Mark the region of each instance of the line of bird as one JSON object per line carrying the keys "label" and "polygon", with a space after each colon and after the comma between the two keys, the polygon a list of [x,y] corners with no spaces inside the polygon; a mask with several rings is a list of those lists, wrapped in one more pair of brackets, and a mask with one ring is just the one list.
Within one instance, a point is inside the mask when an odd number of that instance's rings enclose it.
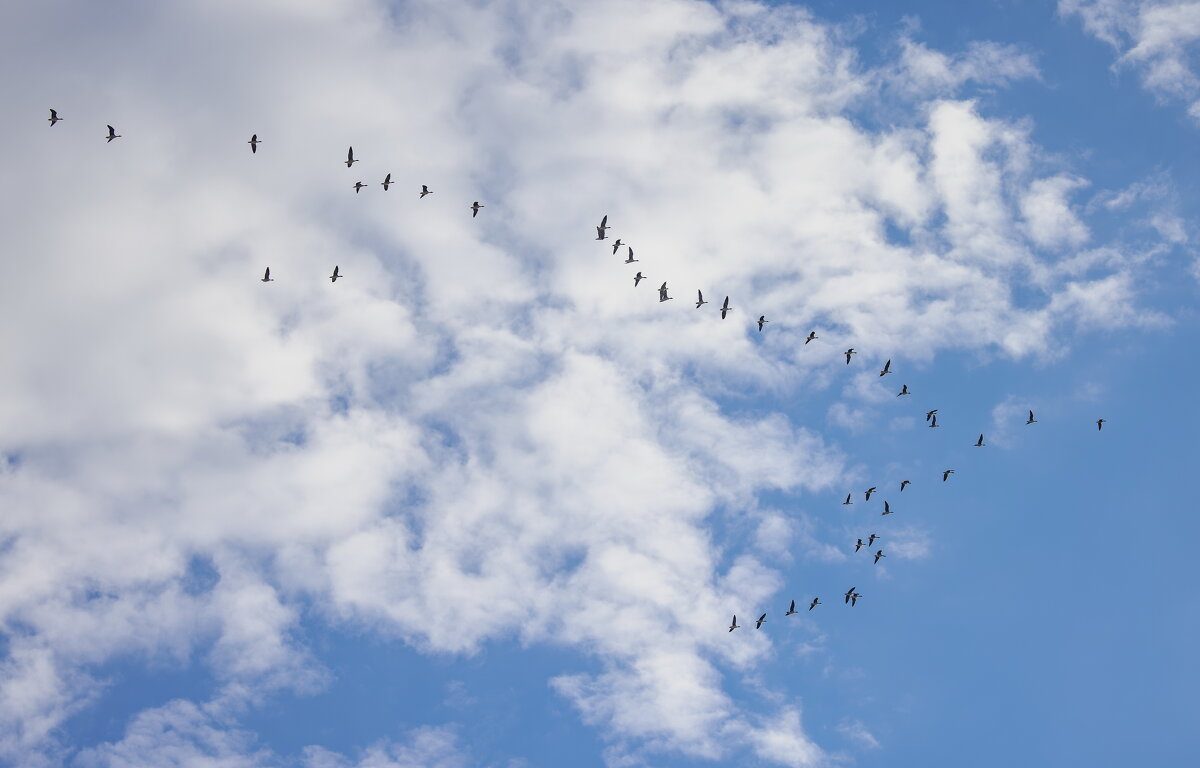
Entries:
{"label": "line of bird", "polygon": [[[862,593],[859,593],[856,588],[852,586],[844,595],[844,603],[854,607],[858,599],[863,597]],[[794,615],[800,613],[796,609],[796,601],[792,599],[788,610],[784,616]],[[768,613],[764,612],[755,622],[755,628],[760,630],[763,623],[765,623]],[[730,625],[727,631],[731,632],[743,626],[737,623],[736,613],[734,614]],[[823,605],[818,597],[814,597],[808,606],[808,610],[811,611],[818,605]]]}

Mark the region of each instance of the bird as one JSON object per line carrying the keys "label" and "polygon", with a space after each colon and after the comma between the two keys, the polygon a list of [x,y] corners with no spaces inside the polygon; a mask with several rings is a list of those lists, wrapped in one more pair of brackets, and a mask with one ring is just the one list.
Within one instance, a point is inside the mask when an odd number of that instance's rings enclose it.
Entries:
{"label": "bird", "polygon": [[759,332],[761,332],[765,323],[770,322],[765,319],[765,315],[761,315],[757,322]]}
{"label": "bird", "polygon": [[427,185],[422,184],[421,191],[418,198],[422,198],[427,195],[432,194]]}
{"label": "bird", "polygon": [[820,604],[819,598],[814,598],[810,605],[808,609],[810,611],[815,607]]}
{"label": "bird", "polygon": [[974,447],[985,447],[984,439],[984,435],[981,433],[977,441],[974,445]]}
{"label": "bird", "polygon": [[261,279],[262,283],[275,281],[270,277],[270,269],[271,268],[267,267],[264,273],[264,275]]}
{"label": "bird", "polygon": [[856,540],[855,548],[855,552],[859,551],[863,545],[863,541],[861,537]]}
{"label": "bird", "polygon": [[932,418],[931,422],[929,425],[930,428],[936,428],[938,427],[936,415],[933,415]]}
{"label": "bird", "polygon": [[903,492],[906,486],[912,483],[908,480],[903,480],[900,485],[900,491]]}
{"label": "bird", "polygon": [[391,180],[392,174],[388,173],[385,177],[384,181],[381,184],[385,191],[388,191],[389,186],[392,182]]}
{"label": "bird", "polygon": [[1107,420],[1102,418],[1098,420],[1097,420],[1096,424],[1097,422],[1098,431],[1102,430],[1102,426],[1106,421]]}
{"label": "bird", "polygon": [[884,511],[880,515],[888,515],[893,513],[890,509],[890,505],[885,499],[884,507]]}
{"label": "bird", "polygon": [[1034,414],[1031,409],[1029,412],[1029,417],[1025,425],[1036,423],[1036,419],[1034,418]]}
{"label": "bird", "polygon": [[476,217],[479,210],[486,206],[481,205],[478,201],[474,201],[472,205],[473,206],[469,206],[473,212],[472,218]]}
{"label": "bird", "polygon": [[855,592],[850,597],[850,603],[852,607],[856,605],[856,602],[858,598],[862,597],[862,594]]}
{"label": "bird", "polygon": [[599,226],[596,227],[597,235],[596,240],[602,240],[606,239],[606,231],[609,227],[607,225],[607,215],[604,215]]}
{"label": "bird", "polygon": [[873,486],[866,490],[865,495],[865,501],[869,501],[870,497],[878,488]]}
{"label": "bird", "polygon": [[874,541],[881,537],[873,533],[869,537],[867,546],[869,547],[873,545]]}
{"label": "bird", "polygon": [[819,338],[814,331],[811,331],[805,340],[805,345],[806,345],[813,340]]}
{"label": "bird", "polygon": [[50,116],[48,119],[52,128],[57,122],[63,120],[58,115],[56,110],[51,108],[50,111]]}
{"label": "bird", "polygon": [[667,294],[667,283],[665,282],[659,287],[659,299],[660,303],[672,299]]}
{"label": "bird", "polygon": [[618,250],[623,244],[619,237],[613,244],[613,250],[612,252],[615,256]]}
{"label": "bird", "polygon": [[856,594],[855,591],[856,587],[852,587],[845,593],[844,598],[845,598],[844,602],[849,603],[852,596]]}
{"label": "bird", "polygon": [[338,278],[343,276],[339,274],[339,267],[335,264],[335,268],[331,276],[330,275],[331,282],[336,282]]}
{"label": "bird", "polygon": [[850,505],[853,503],[851,498],[852,494],[847,494],[846,500],[841,504],[846,505]]}
{"label": "bird", "polygon": [[733,615],[733,619],[728,631],[731,632],[739,627],[736,621],[736,615]]}
{"label": "bird", "polygon": [[634,280],[635,280],[635,288],[641,280],[647,278],[640,271],[636,273]]}
{"label": "bird", "polygon": [[901,391],[897,395],[897,397],[902,396],[909,395],[911,394],[908,389],[906,384],[904,384]]}
{"label": "bird", "polygon": [[724,302],[720,311],[721,313],[721,318],[725,319],[728,312],[733,310],[733,308],[729,306],[729,296],[725,296]]}
{"label": "bird", "polygon": [[790,615],[796,614],[797,612],[795,609],[795,600],[793,599],[790,604],[789,610],[786,612],[785,616]]}
{"label": "bird", "polygon": [[107,140],[106,144],[117,138],[123,137],[120,135],[115,133],[115,129],[111,125],[107,125],[108,131]]}
{"label": "bird", "polygon": [[695,305],[697,309],[701,308],[704,305],[708,303],[708,302],[704,300],[703,296],[702,291],[698,290],[698,299]]}
{"label": "bird", "polygon": [[955,469],[948,469],[943,472],[943,483],[947,480],[950,475],[955,473]]}
{"label": "bird", "polygon": [[938,413],[938,409],[934,409],[926,413],[926,418],[927,422]]}
{"label": "bird", "polygon": [[880,371],[879,376],[881,377],[887,374],[891,373],[890,368],[890,361],[892,360],[888,359],[885,364],[882,370]]}
{"label": "bird", "polygon": [[258,144],[263,143],[257,138],[257,134],[253,134],[251,138],[248,142],[251,148],[252,154],[256,153]]}
{"label": "bird", "polygon": [[355,162],[359,162],[354,157],[353,149],[351,145],[348,151],[347,159],[345,163],[349,169]]}
{"label": "bird", "polygon": [[628,250],[627,258],[624,263],[628,264],[637,262],[638,260],[634,258],[634,253],[631,247],[627,246]]}
{"label": "bird", "polygon": [[367,185],[358,180],[354,186],[356,194],[360,192],[363,187],[364,189]]}
{"label": "bird", "polygon": [[763,613],[756,621],[756,629],[760,629],[762,624],[763,622],[764,624],[767,614]]}
{"label": "bird", "polygon": [[874,559],[874,563],[877,564],[879,559],[887,556],[883,554],[882,548],[875,553]]}
{"label": "bird", "polygon": [[853,348],[849,348],[845,353],[846,360],[846,364],[850,363],[852,354],[853,355],[857,353]]}

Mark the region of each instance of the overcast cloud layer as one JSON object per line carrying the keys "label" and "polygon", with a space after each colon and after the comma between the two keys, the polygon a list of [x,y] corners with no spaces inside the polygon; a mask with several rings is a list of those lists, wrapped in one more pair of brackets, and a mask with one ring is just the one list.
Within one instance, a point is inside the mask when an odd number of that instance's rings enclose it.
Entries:
{"label": "overcast cloud layer", "polygon": [[[832,757],[804,728],[804,701],[784,696],[746,708],[730,677],[755,674],[774,652],[768,633],[723,633],[732,606],[758,606],[785,586],[766,541],[804,533],[761,496],[835,490],[853,463],[833,439],[773,408],[729,408],[739,392],[786,398],[803,388],[829,388],[847,346],[866,360],[926,361],[953,349],[1034,361],[1055,358],[1079,333],[1164,323],[1137,298],[1149,255],[1184,237],[1144,189],[1096,190],[1085,174],[1032,142],[1026,116],[989,114],[970,89],[1039,78],[1035,56],[984,40],[950,52],[899,37],[898,57],[877,70],[859,64],[852,34],[792,8],[676,0],[428,2],[127,2],[10,4],[0,12],[6,72],[38,62],[37,75],[5,83],[4,243],[21,280],[0,282],[5,377],[0,378],[0,593],[0,761],[22,765],[461,766],[471,759],[452,729],[420,728],[348,758],[315,744],[301,755],[265,751],[239,719],[282,690],[318,696],[330,674],[299,631],[303,620],[351,629],[426,653],[473,655],[495,640],[580,651],[597,669],[565,669],[545,682],[606,740],[610,765],[653,764],[655,753],[809,767]],[[116,660],[206,668],[219,683],[210,697],[141,711],[113,744],[66,743],[61,726],[105,695],[98,666]],[[1161,88],[1161,68],[1186,67],[1184,38],[1156,36],[1157,18],[1198,4],[1144,4],[1135,28],[1123,4],[1062,2]],[[1135,245],[1098,239],[1091,218],[1116,214],[1147,235]],[[843,418],[883,396],[873,370],[846,386]],[[593,233],[602,214],[642,261],[628,268]],[[885,120],[861,117],[882,90],[894,97]],[[922,558],[929,548],[917,531],[894,554]],[[844,732],[868,750],[875,738],[850,716]],[[716,525],[759,531],[727,542],[713,536]],[[724,322],[711,310],[728,294],[736,311]],[[654,288],[666,279],[674,301],[659,305]],[[773,324],[760,336],[749,321],[765,312]],[[55,106],[65,121],[47,130],[45,108]],[[252,157],[244,142],[254,132],[265,142]],[[338,165],[351,143],[362,164]],[[106,122],[124,137],[105,145]],[[697,288],[713,306],[692,308]]]}

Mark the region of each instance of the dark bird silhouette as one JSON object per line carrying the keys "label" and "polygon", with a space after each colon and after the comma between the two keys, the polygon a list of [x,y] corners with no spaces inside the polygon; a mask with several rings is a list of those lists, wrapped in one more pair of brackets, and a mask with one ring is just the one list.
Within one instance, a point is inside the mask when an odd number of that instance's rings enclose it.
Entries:
{"label": "dark bird silhouette", "polygon": [[1028,419],[1026,425],[1037,423],[1032,410],[1030,410]]}
{"label": "dark bird silhouette", "polygon": [[934,409],[926,413],[926,418],[927,422],[937,414],[938,409]]}
{"label": "dark bird silhouette", "polygon": [[842,504],[845,505],[850,505],[853,503],[852,500],[852,494],[848,493],[846,499]]}
{"label": "dark bird silhouette", "polygon": [[849,348],[845,353],[846,360],[846,364],[850,363],[852,354],[853,355],[857,353],[853,348]]}
{"label": "dark bird silhouette", "polygon": [[844,595],[844,602],[849,603],[851,598],[855,593],[855,587],[851,587]]}
{"label": "dark bird silhouette", "polygon": [[267,267],[264,273],[264,275],[261,279],[262,283],[275,281],[270,277],[270,269],[271,268]]}
{"label": "dark bird silhouette", "polygon": [[868,547],[873,546],[874,541],[881,537],[873,533],[868,537]]}
{"label": "dark bird silhouette", "polygon": [[420,193],[419,198],[422,198],[427,195],[432,194],[432,192],[427,186],[423,184],[421,188],[421,192]]}
{"label": "dark bird silhouette", "polygon": [[883,553],[882,548],[875,553],[874,559],[874,563],[877,564],[880,558],[887,557]]}
{"label": "dark bird silhouette", "polygon": [[634,253],[631,246],[627,246],[628,250],[627,258],[624,263],[628,264],[637,262],[638,260],[634,258]]}
{"label": "dark bird silhouette", "polygon": [[698,299],[696,303],[696,308],[700,308],[704,305],[708,303],[708,302],[704,300],[703,296],[702,291],[698,290]]}
{"label": "dark bird silhouette", "polygon": [[765,319],[765,315],[761,315],[757,322],[758,326],[758,331],[761,332],[765,323],[770,322]]}
{"label": "dark bird silhouette", "polygon": [[888,359],[885,364],[882,370],[880,371],[879,376],[881,377],[890,373],[890,364],[892,360]]}
{"label": "dark bird silhouette", "polygon": [[348,151],[347,159],[346,159],[345,163],[349,169],[355,162],[359,162],[354,157],[353,149],[351,145]]}
{"label": "dark bird silhouette", "polygon": [[977,441],[974,445],[974,447],[985,447],[984,439],[984,435],[981,433]]}
{"label": "dark bird silhouette", "polygon": [[596,227],[597,235],[596,240],[602,240],[606,239],[606,231],[609,227],[607,225],[607,215],[604,215],[599,226]]}
{"label": "dark bird silhouette", "polygon": [[805,344],[806,345],[813,340],[819,338],[814,331],[810,331],[809,335],[806,337]]}
{"label": "dark bird silhouette", "polygon": [[121,138],[122,136],[115,133],[115,129],[111,125],[107,125],[108,132],[107,139],[107,143],[117,138]]}
{"label": "dark bird silhouette", "polygon": [[904,384],[901,391],[897,395],[897,397],[902,396],[909,395],[911,394],[908,389],[906,384]]}
{"label": "dark bird silhouette", "polygon": [[667,295],[667,283],[665,282],[659,287],[659,303],[673,299]]}
{"label": "dark bird silhouette", "polygon": [[873,486],[865,491],[865,500],[868,501],[873,493],[878,489]]}
{"label": "dark bird silhouette", "polygon": [[354,186],[356,194],[360,192],[363,187],[364,189],[367,185],[358,180]]}
{"label": "dark bird silhouette", "polygon": [[478,201],[474,201],[470,207],[473,211],[472,218],[476,217],[478,213],[478,209],[479,210],[486,206],[481,205]]}
{"label": "dark bird silhouette", "polygon": [[639,284],[641,280],[647,278],[640,271],[636,273],[634,280],[635,280],[635,288]]}
{"label": "dark bird silhouette", "polygon": [[335,268],[330,278],[331,282],[336,282],[338,278],[343,276],[339,274],[339,267],[335,264]]}
{"label": "dark bird silhouette", "polygon": [[736,621],[736,615],[733,615],[733,619],[728,631],[731,632],[739,627]]}
{"label": "dark bird silhouette", "polygon": [[863,546],[863,542],[862,538],[858,538],[856,541],[855,548],[855,552],[858,552],[861,548]]}
{"label": "dark bird silhouette", "polygon": [[762,625],[765,621],[767,613],[763,613],[756,621],[756,629],[760,629]]}
{"label": "dark bird silhouette", "polygon": [[931,422],[928,426],[931,428],[936,428],[940,425],[937,424],[937,419],[936,415],[933,415],[932,418]]}
{"label": "dark bird silhouette", "polygon": [[623,244],[620,238],[619,238],[613,243],[612,247],[613,249],[612,254],[615,256],[618,250]]}
{"label": "dark bird silhouette", "polygon": [[814,598],[810,605],[808,609],[810,611],[815,607],[820,604],[819,598]]}
{"label": "dark bird silhouette", "polygon": [[903,480],[901,484],[900,485],[900,491],[903,492],[906,486],[912,483],[908,480]]}
{"label": "dark bird silhouette", "polygon": [[786,612],[785,616],[796,614],[797,612],[795,609],[795,600],[793,599],[790,604],[789,610]]}
{"label": "dark bird silhouette", "polygon": [[1098,431],[1102,430],[1102,426],[1106,421],[1107,420],[1102,418],[1102,419],[1097,420],[1096,424],[1097,422]]}
{"label": "dark bird silhouette", "polygon": [[725,319],[728,312],[733,311],[733,308],[729,306],[729,298],[730,297],[726,296],[723,304],[720,310],[722,319]]}
{"label": "dark bird silhouette", "polygon": [[861,598],[863,594],[855,592],[850,597],[850,604],[853,608],[856,604],[857,599]]}
{"label": "dark bird silhouette", "polygon": [[62,118],[58,117],[57,111],[54,109],[50,109],[50,116],[48,119],[52,128],[57,122],[62,121]]}
{"label": "dark bird silhouette", "polygon": [[884,510],[880,515],[888,515],[893,513],[890,509],[890,505],[885,499],[884,506]]}
{"label": "dark bird silhouette", "polygon": [[248,142],[251,148],[252,154],[256,153],[258,144],[263,143],[257,138],[257,134],[253,134],[251,138]]}
{"label": "dark bird silhouette", "polygon": [[943,472],[943,483],[947,480],[950,475],[955,473],[955,470],[951,469],[948,469]]}
{"label": "dark bird silhouette", "polygon": [[385,177],[384,181],[381,184],[385,191],[388,191],[389,187],[392,182],[391,180],[392,174],[388,173]]}

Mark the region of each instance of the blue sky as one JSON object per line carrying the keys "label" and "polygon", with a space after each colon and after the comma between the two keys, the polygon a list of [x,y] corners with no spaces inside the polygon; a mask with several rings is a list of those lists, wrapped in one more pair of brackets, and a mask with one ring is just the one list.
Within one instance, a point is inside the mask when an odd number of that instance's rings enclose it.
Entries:
{"label": "blue sky", "polygon": [[[1193,639],[1200,627],[1189,552],[1200,528],[1187,506],[1200,416],[1193,393],[1200,263],[1193,242],[1200,101],[1200,3],[1181,0],[751,3],[690,0],[118,2],[105,8],[65,1],[0,9],[0,63],[29,76],[4,82],[3,217],[10,278],[0,288],[5,375],[0,392],[0,764],[41,767],[366,768],[537,766],[1184,764],[1200,746]],[[887,557],[877,565],[852,545],[874,531]],[[626,266],[608,244],[620,236],[642,261]],[[610,241],[595,243],[594,226],[607,213]],[[838,599],[853,584],[864,596],[853,609]],[[726,294],[736,309],[724,322],[714,311]],[[664,279],[674,301],[653,300]]]}

